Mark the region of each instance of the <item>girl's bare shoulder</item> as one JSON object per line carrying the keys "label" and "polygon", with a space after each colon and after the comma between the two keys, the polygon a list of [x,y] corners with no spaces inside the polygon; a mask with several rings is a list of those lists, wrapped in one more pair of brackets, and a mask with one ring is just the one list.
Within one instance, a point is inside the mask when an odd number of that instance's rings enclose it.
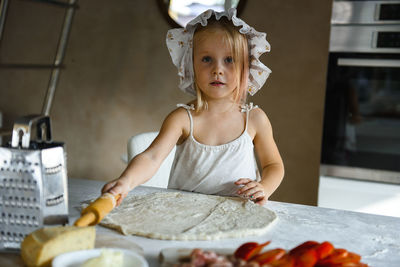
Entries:
{"label": "girl's bare shoulder", "polygon": [[186,124],[186,122],[190,122],[189,119],[188,114],[186,109],[181,107],[178,107],[169,113],[165,120],[165,122],[171,123],[175,125],[180,124]]}
{"label": "girl's bare shoulder", "polygon": [[267,129],[268,131],[272,130],[272,127],[270,121],[266,113],[260,108],[256,108],[252,109],[249,115],[249,127],[253,129],[256,133],[261,131],[265,132]]}
{"label": "girl's bare shoulder", "polygon": [[190,132],[190,120],[188,116],[188,113],[186,109],[181,107],[178,107],[169,113],[165,120],[164,119],[163,127],[175,131],[179,131],[181,135],[181,139],[186,139]]}

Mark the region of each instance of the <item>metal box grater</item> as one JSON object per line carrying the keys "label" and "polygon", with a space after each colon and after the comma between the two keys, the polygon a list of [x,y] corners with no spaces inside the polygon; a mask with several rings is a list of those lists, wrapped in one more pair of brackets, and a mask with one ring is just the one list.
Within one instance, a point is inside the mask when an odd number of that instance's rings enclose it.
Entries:
{"label": "metal box grater", "polygon": [[[50,117],[44,116],[30,115],[18,119],[14,125],[11,144],[5,147],[0,147],[0,251],[18,250],[25,236],[33,231],[46,225],[68,223],[68,206],[66,156],[63,143],[51,141]],[[36,141],[31,141],[32,128],[36,128]],[[42,138],[45,132],[46,140]]]}

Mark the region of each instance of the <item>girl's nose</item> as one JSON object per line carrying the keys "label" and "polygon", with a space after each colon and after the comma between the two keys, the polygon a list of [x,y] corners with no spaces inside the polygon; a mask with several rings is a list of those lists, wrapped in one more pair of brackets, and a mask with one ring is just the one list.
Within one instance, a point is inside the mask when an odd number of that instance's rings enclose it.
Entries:
{"label": "girl's nose", "polygon": [[222,66],[218,63],[216,63],[213,69],[213,75],[223,75],[223,70]]}
{"label": "girl's nose", "polygon": [[222,75],[223,74],[222,71],[218,70],[216,70],[212,73],[215,75]]}

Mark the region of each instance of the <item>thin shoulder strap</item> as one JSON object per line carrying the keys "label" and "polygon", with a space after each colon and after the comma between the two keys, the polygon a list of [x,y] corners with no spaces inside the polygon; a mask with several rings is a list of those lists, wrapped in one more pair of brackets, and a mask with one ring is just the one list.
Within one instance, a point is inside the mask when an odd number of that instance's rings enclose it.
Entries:
{"label": "thin shoulder strap", "polygon": [[241,112],[246,112],[246,118],[245,127],[245,131],[247,131],[249,118],[249,114],[252,109],[258,108],[258,105],[254,105],[251,101],[249,104],[245,104],[241,106]]}
{"label": "thin shoulder strap", "polygon": [[192,136],[193,132],[193,121],[192,116],[190,110],[195,110],[194,106],[193,104],[189,105],[183,104],[177,104],[177,107],[181,107],[187,110],[188,115],[190,120],[190,136]]}

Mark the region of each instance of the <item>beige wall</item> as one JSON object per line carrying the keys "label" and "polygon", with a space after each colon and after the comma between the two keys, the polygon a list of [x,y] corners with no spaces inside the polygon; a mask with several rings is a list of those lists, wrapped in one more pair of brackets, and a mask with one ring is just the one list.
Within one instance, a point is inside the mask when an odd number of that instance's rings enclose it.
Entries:
{"label": "beige wall", "polygon": [[[163,119],[174,107],[176,103],[185,102],[191,99],[177,89],[178,79],[165,45],[164,38],[169,26],[158,12],[156,1],[143,1],[121,0],[117,2],[102,0],[86,0],[78,2],[80,6],[75,16],[65,60],[66,67],[61,74],[51,113],[53,124],[54,139],[63,141],[67,144],[69,177],[75,177],[102,180],[109,180],[118,176],[125,166],[119,157],[126,152],[126,142],[129,137],[140,132],[158,130]],[[275,137],[286,166],[285,180],[272,198],[276,200],[316,205],[317,194],[325,76],[328,51],[329,25],[331,2],[315,0],[270,0],[266,1],[249,0],[242,15],[243,19],[258,30],[266,32],[273,51],[261,59],[273,71],[267,83],[260,92],[250,99],[266,111],[273,125]],[[22,1],[11,1],[0,54],[2,62],[50,63],[54,55],[63,16],[63,9]],[[46,70],[18,70],[1,68],[0,73],[0,109],[3,113],[5,128],[11,128],[12,122],[18,116],[41,111],[50,72]]]}

